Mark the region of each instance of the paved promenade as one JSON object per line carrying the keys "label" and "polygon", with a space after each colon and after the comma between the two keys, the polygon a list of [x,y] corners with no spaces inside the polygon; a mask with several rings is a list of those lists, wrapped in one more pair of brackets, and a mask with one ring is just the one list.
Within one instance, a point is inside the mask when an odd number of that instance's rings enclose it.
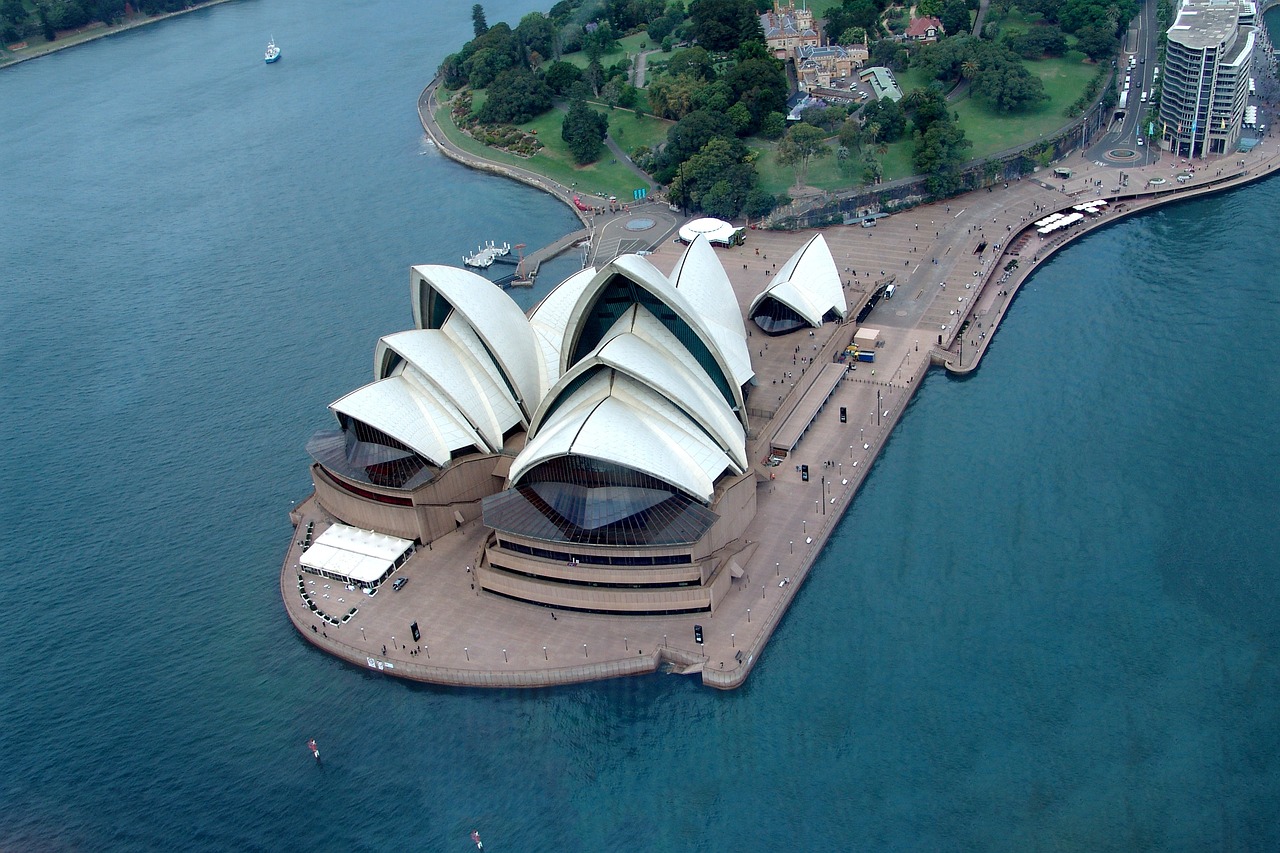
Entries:
{"label": "paved promenade", "polygon": [[[765,464],[773,437],[827,364],[835,362],[855,330],[852,321],[773,338],[749,332],[748,345],[759,384],[750,398],[749,457],[757,474],[759,510],[748,539],[737,544],[736,560],[744,570],[712,616],[621,617],[553,611],[480,593],[472,586],[469,569],[480,560],[486,531],[476,521],[420,550],[400,572],[410,581],[400,593],[384,587],[374,599],[307,574],[302,577],[313,599],[335,616],[357,605],[358,614],[341,628],[322,622],[309,611],[298,592],[298,543],[292,544],[282,566],[281,591],[290,618],[309,641],[357,665],[407,678],[444,684],[516,687],[562,684],[667,669],[696,675],[713,687],[734,688],[744,681],[804,580],[931,364],[966,373],[980,361],[1019,286],[1052,252],[1090,230],[1160,204],[1237,186],[1272,174],[1280,159],[1270,138],[1254,152],[1195,164],[1195,174],[1176,160],[1125,170],[1081,161],[1070,181],[1050,180],[1051,172],[893,215],[873,228],[833,227],[822,231],[841,271],[850,305],[859,306],[882,282],[893,281],[896,295],[879,303],[861,325],[882,330],[874,364],[860,363],[846,375],[783,465]],[[810,234],[752,231],[745,246],[717,250],[744,312],[749,302]],[[1106,213],[1048,240],[1034,233],[1032,221],[1098,197],[1111,201]],[[649,259],[668,272],[683,249],[663,237]],[[330,521],[310,499],[294,511],[294,523],[316,521],[316,534]],[[613,217],[612,229],[621,229],[643,211]],[[409,640],[409,623],[417,621],[423,637],[417,644]],[[703,626],[704,646],[694,643],[693,625]],[[810,482],[803,482],[795,466],[809,464]],[[1019,265],[1002,281],[1003,268],[1014,259]],[[839,423],[840,406],[848,410],[848,423]],[[832,571],[857,571],[857,566],[832,567]]]}

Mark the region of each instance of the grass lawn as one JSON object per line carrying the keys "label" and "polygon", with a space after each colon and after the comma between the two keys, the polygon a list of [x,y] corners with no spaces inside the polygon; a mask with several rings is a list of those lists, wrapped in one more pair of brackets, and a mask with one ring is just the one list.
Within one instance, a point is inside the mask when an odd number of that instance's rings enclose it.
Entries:
{"label": "grass lawn", "polygon": [[[485,146],[458,130],[451,120],[448,107],[444,105],[437,113],[437,119],[449,139],[465,151],[484,158],[536,172],[567,186],[577,185],[584,191],[604,196],[615,195],[629,200],[632,190],[644,185],[643,181],[624,165],[615,161],[611,154],[603,146],[600,160],[587,166],[575,165],[560,134],[564,113],[554,109],[519,127],[528,131],[535,131],[545,147],[532,158],[524,158]],[[643,136],[652,131],[636,120],[633,113],[628,112],[629,119],[636,127],[627,127],[627,133],[634,130],[635,136]],[[647,117],[645,121],[662,127],[665,135],[665,122]],[[474,95],[478,101],[481,92]]]}
{"label": "grass lawn", "polygon": [[[642,50],[641,43],[651,47],[657,47],[644,31],[618,40],[618,47],[614,50],[602,55],[600,59],[601,65],[606,68],[617,63],[627,56],[633,57]],[[584,69],[589,65],[589,58],[583,50],[569,54],[562,55],[561,60],[572,64]]]}
{"label": "grass lawn", "polygon": [[925,73],[923,69],[917,68],[909,68],[904,71],[894,71],[893,74],[904,94],[908,93],[918,88],[927,88],[936,81]]}
{"label": "grass lawn", "polygon": [[1026,63],[1028,69],[1042,80],[1049,99],[1035,108],[1022,113],[1006,114],[995,111],[983,101],[967,96],[952,105],[952,110],[960,115],[960,122],[973,146],[969,153],[969,157],[983,157],[1054,132],[1069,121],[1065,113],[1066,108],[1078,98],[1097,71],[1097,65],[1083,61],[1083,54],[1072,52],[1065,57]]}
{"label": "grass lawn", "polygon": [[[762,189],[775,195],[785,192],[790,193],[795,187],[795,167],[788,167],[778,164],[775,157],[776,143],[754,139],[746,140],[749,147],[760,154],[755,163]],[[841,171],[835,152],[838,142],[834,138],[827,140],[832,152],[810,162],[805,183],[809,186],[830,191],[837,191],[851,189],[859,184],[859,178],[846,177]],[[882,164],[883,180],[887,181],[914,175],[912,156],[913,150],[911,141],[904,140],[889,145],[885,154],[878,156]],[[855,151],[852,156],[859,160],[861,155]]]}
{"label": "grass lawn", "polygon": [[675,123],[648,115],[638,119],[632,110],[618,108],[607,113],[609,121],[610,135],[619,146],[629,154],[634,154],[635,150],[642,146],[653,148],[666,140],[668,130]]}

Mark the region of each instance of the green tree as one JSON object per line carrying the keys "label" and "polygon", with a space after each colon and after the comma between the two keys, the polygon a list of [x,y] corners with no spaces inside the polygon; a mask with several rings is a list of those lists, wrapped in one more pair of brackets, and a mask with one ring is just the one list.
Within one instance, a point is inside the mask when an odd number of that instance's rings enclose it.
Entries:
{"label": "green tree", "polygon": [[517,68],[504,71],[498,75],[488,89],[486,100],[477,115],[478,120],[486,124],[512,123],[516,124],[528,121],[551,108],[552,96],[549,88],[538,75],[525,68]]}
{"label": "green tree", "polygon": [[753,218],[760,218],[766,216],[773,210],[777,203],[777,198],[759,188],[754,188],[747,194],[742,211],[744,215]]}
{"label": "green tree", "polygon": [[732,123],[726,115],[700,110],[689,113],[669,129],[661,163],[654,176],[659,183],[669,184],[676,175],[681,164],[699,152],[713,139],[732,140],[735,158],[740,159],[746,148],[735,137]]}
{"label": "green tree", "polygon": [[1076,47],[1091,59],[1098,61],[1106,59],[1114,55],[1118,46],[1118,41],[1114,34],[1104,26],[1092,25],[1081,28],[1076,34],[1077,40]]}
{"label": "green tree", "polygon": [[867,184],[874,184],[879,183],[883,174],[883,169],[881,163],[874,153],[870,151],[866,151],[863,155],[862,162],[862,167],[864,179]]}
{"label": "green tree", "polygon": [[919,0],[916,7],[916,17],[938,17],[942,13],[944,5],[944,0]]}
{"label": "green tree", "polygon": [[1012,112],[1024,110],[1048,99],[1040,78],[1031,74],[1019,61],[999,61],[984,69],[973,82],[973,90],[975,94],[986,99],[1000,112]]}
{"label": "green tree", "polygon": [[969,9],[964,0],[947,0],[938,17],[947,35],[952,36],[968,33],[971,26]]}
{"label": "green tree", "polygon": [[667,64],[667,73],[672,76],[686,75],[702,81],[714,81],[716,77],[715,67],[707,50],[700,46],[674,52]]}
{"label": "green tree", "polygon": [[14,25],[17,26],[25,23],[29,16],[22,0],[3,0],[0,4],[0,16]]}
{"label": "green tree", "polygon": [[764,40],[756,10],[750,0],[693,0],[689,7],[691,34],[701,46],[710,51],[732,51],[742,42],[751,39]]}
{"label": "green tree", "polygon": [[469,86],[478,90],[488,88],[499,74],[511,67],[512,63],[509,56],[495,49],[484,48],[475,52],[465,63]]}
{"label": "green tree", "polygon": [[804,123],[800,123],[788,130],[777,146],[776,159],[783,166],[798,166],[796,173],[797,187],[801,185],[807,177],[808,166],[813,157],[830,152],[824,142],[826,134],[819,128]]}
{"label": "green tree", "polygon": [[940,121],[933,124],[917,141],[913,157],[916,173],[927,175],[927,186],[935,198],[953,194],[961,188],[960,167],[964,161],[965,153],[973,144],[966,138],[963,130],[951,121]]}
{"label": "green tree", "polygon": [[878,139],[887,142],[894,142],[902,136],[906,128],[906,117],[901,107],[891,99],[885,98],[870,103],[864,108],[861,115],[864,125],[864,129],[872,124],[877,125],[879,132]]}
{"label": "green tree", "polygon": [[543,57],[549,57],[554,54],[555,46],[555,26],[549,18],[540,12],[531,12],[522,18],[515,31],[515,35],[524,49],[527,55],[535,52]]}
{"label": "green tree", "polygon": [[485,34],[489,29],[482,5],[477,3],[472,6],[471,14],[473,23],[473,30],[474,34],[477,38]]}
{"label": "green tree", "polygon": [[598,160],[601,145],[607,135],[608,123],[605,116],[594,111],[584,101],[576,100],[570,106],[562,123],[562,138],[567,144],[576,163],[581,166]]}
{"label": "green tree", "polygon": [[566,95],[573,83],[583,80],[583,75],[581,69],[571,63],[563,61],[555,61],[545,68],[543,79],[555,95],[560,96]]}
{"label": "green tree", "polygon": [[772,111],[766,115],[761,124],[759,130],[759,134],[766,139],[780,139],[786,129],[786,117],[782,112]]}
{"label": "green tree", "polygon": [[845,29],[839,38],[838,43],[844,45],[867,44],[867,31],[864,27],[858,26],[853,26]]}
{"label": "green tree", "polygon": [[732,87],[738,101],[746,107],[752,116],[751,130],[757,130],[770,112],[785,112],[789,85],[782,63],[772,58],[754,58],[739,62],[725,77],[725,81]]}

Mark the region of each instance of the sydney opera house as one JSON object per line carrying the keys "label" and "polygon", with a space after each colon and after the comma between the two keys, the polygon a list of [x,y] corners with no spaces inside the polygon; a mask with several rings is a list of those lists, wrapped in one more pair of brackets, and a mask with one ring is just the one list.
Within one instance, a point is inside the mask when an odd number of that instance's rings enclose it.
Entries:
{"label": "sydney opera house", "polygon": [[[337,428],[318,432],[308,443],[316,500],[331,516],[355,527],[426,544],[478,520],[484,529],[473,580],[486,593],[559,609],[618,614],[671,614],[709,612],[726,593],[755,510],[758,483],[769,476],[748,458],[748,399],[755,384],[742,308],[713,248],[702,237],[691,243],[668,276],[639,255],[623,255],[599,269],[583,269],[554,288],[527,317],[503,290],[476,274],[442,265],[411,267],[413,329],[381,337],[374,354],[374,381],[331,403]],[[764,335],[781,334],[843,317],[847,311],[838,272],[820,235],[807,243],[751,302],[746,314]]]}

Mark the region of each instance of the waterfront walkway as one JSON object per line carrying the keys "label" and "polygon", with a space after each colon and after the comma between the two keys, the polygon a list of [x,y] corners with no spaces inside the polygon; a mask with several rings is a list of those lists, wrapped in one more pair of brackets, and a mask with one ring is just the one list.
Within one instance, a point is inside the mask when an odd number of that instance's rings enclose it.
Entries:
{"label": "waterfront walkway", "polygon": [[[732,558],[743,571],[712,615],[656,617],[621,617],[553,611],[481,593],[472,586],[470,570],[481,558],[487,531],[475,520],[419,551],[400,572],[410,583],[399,593],[386,587],[373,599],[305,575],[312,598],[336,616],[357,605],[358,614],[341,628],[321,622],[309,611],[298,592],[299,544],[292,544],[282,566],[281,589],[287,612],[304,637],[325,650],[365,668],[434,683],[488,686],[543,686],[657,671],[664,664],[677,672],[698,673],[707,685],[729,689],[743,683],[841,518],[931,363],[966,373],[979,364],[1022,281],[1053,252],[1090,230],[1171,201],[1237,186],[1271,175],[1280,162],[1275,141],[1268,139],[1252,152],[1195,164],[1194,177],[1184,163],[1168,160],[1124,171],[1128,184],[1118,187],[1119,169],[1083,161],[1069,182],[1037,176],[893,215],[872,228],[832,227],[823,230],[854,307],[892,275],[897,294],[879,303],[863,323],[882,332],[875,363],[852,364],[814,416],[783,465],[769,466],[768,457],[788,414],[801,408],[801,399],[850,342],[856,325],[850,321],[772,338],[749,330],[748,345],[758,384],[750,397],[748,453],[758,485],[758,511],[747,540],[734,544]],[[717,250],[743,310],[809,234],[751,231],[746,245]],[[1111,201],[1106,213],[1047,239],[1035,234],[1031,222],[1096,197]],[[660,239],[651,258],[659,270],[670,271],[683,247]],[[310,499],[294,511],[294,523],[316,522],[317,532],[331,521]],[[410,642],[409,623],[417,622],[423,638]],[[694,643],[693,625],[702,625],[704,645]],[[615,230],[639,213],[614,216]],[[832,566],[827,570],[853,573],[859,566]],[[810,481],[802,481],[798,465],[809,465]],[[1005,266],[1013,259],[1019,264],[1002,282]],[[847,423],[839,423],[838,407],[848,410]]]}

